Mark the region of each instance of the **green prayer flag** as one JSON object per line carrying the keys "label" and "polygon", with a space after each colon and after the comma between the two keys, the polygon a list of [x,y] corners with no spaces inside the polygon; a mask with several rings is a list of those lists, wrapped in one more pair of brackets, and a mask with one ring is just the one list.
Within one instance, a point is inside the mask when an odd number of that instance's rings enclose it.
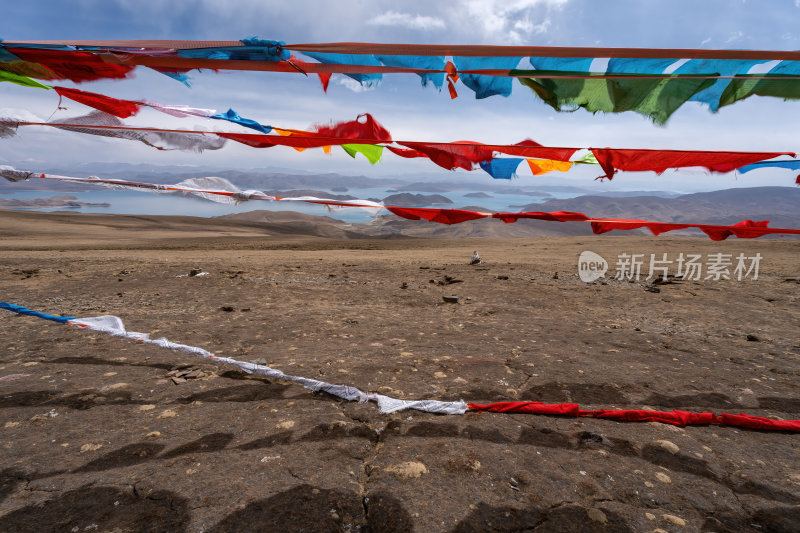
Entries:
{"label": "green prayer flag", "polygon": [[[519,78],[520,82],[529,88],[549,105],[558,111],[573,111],[581,107],[593,113],[600,111],[611,113],[631,111],[647,116],[657,124],[664,124],[675,111],[695,94],[715,83],[713,79],[689,78],[678,76],[669,77],[603,78]],[[585,72],[571,73],[567,72],[545,71],[549,74],[571,74],[587,76]]]}
{"label": "green prayer flag", "polygon": [[783,79],[778,75],[765,79],[753,79],[746,76],[738,77],[732,80],[725,90],[720,98],[720,107],[732,104],[738,101],[748,98],[753,95],[779,97],[787,100],[792,99],[800,99],[800,80],[794,79]]}
{"label": "green prayer flag", "polygon": [[600,165],[595,155],[591,153],[586,154],[577,160],[573,161],[574,164],[589,164]]}
{"label": "green prayer flag", "polygon": [[374,145],[362,144],[344,144],[340,146],[352,157],[355,158],[357,153],[363,154],[370,163],[374,165],[376,163],[381,159],[382,155],[383,147]]}
{"label": "green prayer flag", "polygon": [[38,82],[30,78],[2,70],[0,70],[0,82],[10,82],[21,86],[44,89],[52,89],[52,87]]}

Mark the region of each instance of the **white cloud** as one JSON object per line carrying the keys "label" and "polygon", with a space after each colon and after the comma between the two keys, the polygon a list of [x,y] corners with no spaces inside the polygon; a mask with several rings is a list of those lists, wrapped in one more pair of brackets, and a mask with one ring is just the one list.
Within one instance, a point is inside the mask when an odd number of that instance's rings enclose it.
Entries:
{"label": "white cloud", "polygon": [[442,19],[435,17],[420,15],[414,15],[392,11],[387,11],[369,20],[367,24],[378,26],[404,27],[412,29],[423,30],[441,29],[445,28],[445,24]]}
{"label": "white cloud", "polygon": [[467,23],[472,26],[477,26],[477,31],[486,39],[503,42],[505,44],[522,44],[529,40],[532,36],[544,34],[550,29],[552,22],[549,16],[550,12],[562,8],[569,0],[462,0],[463,13],[468,17]]}
{"label": "white cloud", "polygon": [[733,42],[737,41],[743,38],[744,37],[744,33],[740,30],[739,31],[733,32],[729,38],[725,41],[725,44],[729,44]]}
{"label": "white cloud", "polygon": [[700,44],[700,46],[703,46],[707,44],[712,41],[711,37],[707,37],[707,38],[703,40]]}
{"label": "white cloud", "polygon": [[334,76],[333,81],[337,84],[343,86],[348,89],[352,91],[357,93],[369,91],[374,90],[378,84],[372,85],[363,85],[357,81],[349,77],[343,76]]}

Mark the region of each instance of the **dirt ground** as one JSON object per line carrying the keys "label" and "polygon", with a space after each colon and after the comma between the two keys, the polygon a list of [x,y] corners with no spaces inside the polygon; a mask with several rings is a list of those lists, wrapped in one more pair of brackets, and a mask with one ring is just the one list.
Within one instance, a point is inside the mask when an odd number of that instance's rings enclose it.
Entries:
{"label": "dirt ground", "polygon": [[[580,403],[582,408],[642,408],[743,413],[782,419],[800,419],[800,240],[736,240],[617,236],[473,240],[397,239],[331,239],[270,233],[268,229],[182,218],[0,214],[0,300],[48,313],[82,317],[114,314],[133,330],[208,349],[217,354],[265,364],[287,372],[403,398],[471,401],[530,400]],[[374,404],[353,404],[288,383],[260,378],[179,352],[2,311],[0,324],[0,531],[205,531],[414,531],[418,532],[519,531],[800,531],[800,435],[712,426],[679,428],[663,424],[490,413],[442,416],[413,411],[382,415]],[[761,253],[759,279],[679,281],[657,285],[642,280],[583,283],[577,276],[577,258],[583,250],[593,250],[614,265],[618,254]],[[484,264],[467,265],[474,249]],[[450,294],[460,297],[457,305],[442,302]]]}

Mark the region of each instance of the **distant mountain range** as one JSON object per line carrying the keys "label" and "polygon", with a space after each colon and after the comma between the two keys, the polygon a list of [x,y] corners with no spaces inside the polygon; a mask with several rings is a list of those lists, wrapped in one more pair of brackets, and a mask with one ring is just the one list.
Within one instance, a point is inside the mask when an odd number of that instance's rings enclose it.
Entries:
{"label": "distant mountain range", "polygon": [[[706,223],[730,225],[746,219],[769,220],[771,227],[800,228],[800,189],[788,187],[758,187],[733,189],[685,195],[674,198],[647,196],[620,198],[597,196],[583,196],[567,200],[552,200],[542,203],[524,205],[523,211],[576,211],[597,217],[642,219],[656,221]],[[372,222],[360,224],[339,222],[331,218],[297,214],[294,221],[301,217],[306,227],[314,229],[317,218],[322,225],[312,235],[337,233],[331,228],[337,228],[341,235],[373,237],[399,235],[417,237],[466,238],[483,238],[586,235],[592,234],[589,224],[584,222],[568,222],[562,223],[534,220],[521,220],[510,225],[496,219],[480,219],[450,226],[426,221],[411,221],[390,214],[379,216]],[[270,212],[254,211],[219,218],[245,223],[256,223],[274,219]],[[650,234],[646,229],[612,232],[619,234]],[[670,232],[672,236],[701,234],[693,230]],[[468,206],[464,208],[479,211],[491,211],[479,206]]]}

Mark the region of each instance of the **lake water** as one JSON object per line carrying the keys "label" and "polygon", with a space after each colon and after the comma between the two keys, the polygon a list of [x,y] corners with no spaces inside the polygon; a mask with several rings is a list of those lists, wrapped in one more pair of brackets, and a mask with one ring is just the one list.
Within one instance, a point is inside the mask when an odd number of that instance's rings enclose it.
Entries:
{"label": "lake water", "polygon": [[[82,202],[93,203],[110,203],[109,207],[52,208],[48,209],[37,208],[36,211],[65,211],[91,213],[155,215],[179,215],[205,217],[211,217],[263,209],[275,211],[294,211],[316,216],[328,216],[349,222],[368,222],[372,218],[369,213],[361,209],[349,209],[330,211],[324,206],[299,202],[288,202],[250,201],[237,205],[221,204],[200,199],[186,197],[175,194],[161,194],[122,190],[101,189],[96,191],[74,192],[55,192],[36,190],[26,190],[10,192],[0,192],[0,198],[28,199],[49,197],[59,195],[72,195]],[[454,204],[438,205],[432,207],[459,208],[467,206],[480,206],[491,211],[519,211],[518,206],[554,198],[568,198],[576,196],[568,193],[554,194],[550,197],[488,193],[492,198],[471,198],[464,195],[474,191],[466,190],[440,193],[452,200]],[[394,193],[386,188],[366,188],[364,189],[349,189],[345,194],[361,199],[374,198],[380,199]]]}

